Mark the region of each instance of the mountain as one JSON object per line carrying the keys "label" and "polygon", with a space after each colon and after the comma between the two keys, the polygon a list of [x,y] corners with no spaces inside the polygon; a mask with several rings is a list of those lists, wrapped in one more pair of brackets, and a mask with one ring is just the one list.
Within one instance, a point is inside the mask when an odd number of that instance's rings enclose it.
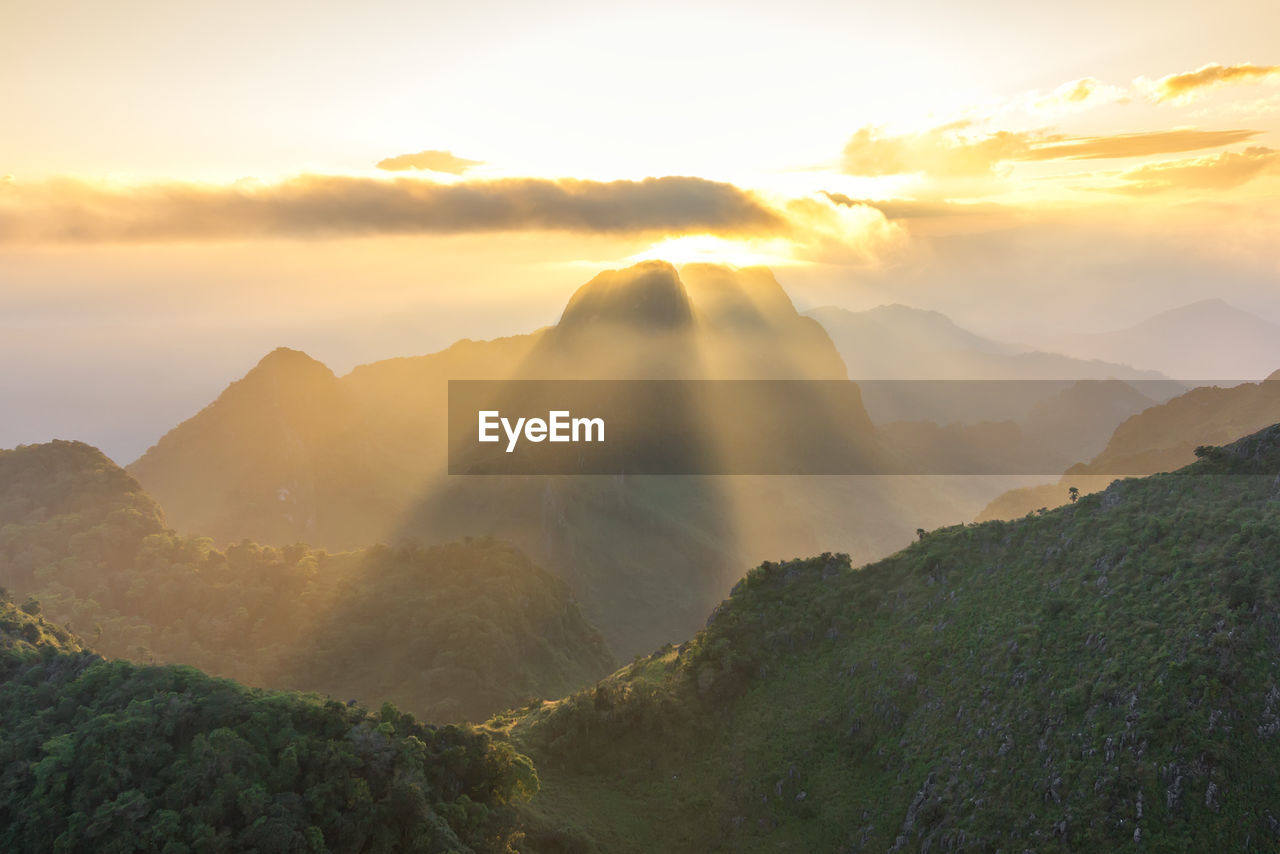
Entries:
{"label": "mountain", "polygon": [[[321,473],[340,463],[344,438],[354,426],[353,402],[329,368],[303,353],[281,347],[264,357],[244,378],[231,384],[212,404],[165,436],[130,468],[189,530],[198,530],[222,540],[248,538],[280,543],[304,538],[328,521],[321,514],[343,495],[331,489]],[[232,534],[224,521],[229,515],[249,522]]]}
{"label": "mountain", "polygon": [[1165,378],[1155,371],[1137,370],[1126,365],[1071,357],[984,338],[959,326],[942,313],[893,304],[858,312],[829,305],[810,310],[806,315],[819,321],[829,334],[844,360],[851,378],[858,380],[1064,380],[1091,379],[1159,380]]}
{"label": "mountain", "polygon": [[[1015,348],[1010,345],[990,340],[962,328],[941,313],[897,304],[890,304],[863,311],[854,311],[834,306],[823,306],[807,311],[806,315],[822,324],[831,336],[854,379],[942,379],[938,371],[953,371],[953,364],[937,361],[941,355],[963,353],[998,357],[1015,355]],[[982,375],[964,374],[961,378],[974,378]]]}
{"label": "mountain", "polygon": [[258,691],[184,667],[149,667],[102,659],[28,603],[20,609],[0,595],[0,756],[0,848],[6,851],[509,851],[516,838],[511,805],[536,791],[537,778],[528,760],[474,728],[425,726],[388,703],[375,715],[362,707],[300,694]]}
{"label": "mountain", "polygon": [[[1276,842],[1280,829],[1273,807],[1280,792],[1280,691],[1272,664],[1280,650],[1280,581],[1272,559],[1280,548],[1280,423],[1225,446],[1201,448],[1196,463],[1175,473],[1125,480],[1042,516],[933,530],[896,555],[856,570],[844,554],[762,564],[741,580],[693,639],[640,658],[588,689],[497,715],[482,728],[425,725],[386,702],[376,715],[353,703],[251,689],[186,668],[103,660],[29,598],[21,607],[0,594],[1,845],[6,850],[180,850],[178,846],[229,850],[638,851],[990,850],[1020,848],[1199,850]],[[0,484],[20,484],[1,499],[7,544],[28,525],[48,524],[107,565],[127,552],[128,526],[152,527],[155,509],[131,482],[86,446],[63,443],[5,452]],[[66,556],[47,555],[27,564],[61,573]],[[123,495],[128,506],[104,511],[100,498]]]}
{"label": "mountain", "polygon": [[95,648],[113,657],[186,664],[256,685],[295,688],[372,701],[391,700],[436,720],[477,720],[534,696],[557,696],[599,678],[614,666],[599,632],[586,621],[567,586],[506,543],[484,540],[421,547],[410,544],[331,554],[299,544],[277,548],[243,541],[218,551],[209,540],[166,530],[160,510],[134,479],[93,448],[79,443],[56,442],[0,452],[0,583],[19,597],[32,597],[50,618],[93,633]]}
{"label": "mountain", "polygon": [[1121,424],[1101,453],[1090,464],[1071,470],[1083,474],[1133,473],[1144,474],[1173,469],[1191,462],[1196,446],[1220,444],[1274,422],[1280,413],[1280,370],[1260,383],[1248,383],[1230,387],[1200,387],[1158,406],[1146,410]]}
{"label": "mountain", "polygon": [[733,268],[708,264],[689,264],[679,271],[664,261],[646,261],[629,268],[603,272],[579,288],[569,300],[558,323],[547,330],[513,376],[540,379],[847,379],[843,362],[823,327],[798,313],[786,293],[768,268]]}
{"label": "mountain", "polygon": [[[422,497],[402,518],[399,534],[433,540],[451,536],[492,534],[512,541],[565,578],[620,657],[628,657],[671,639],[688,636],[757,555],[791,551],[812,543],[816,521],[828,531],[847,527],[848,514],[867,505],[888,506],[887,493],[902,486],[862,490],[863,496],[829,495],[831,483],[816,490],[812,480],[784,485],[768,477],[623,476],[611,477],[457,477],[429,482]],[[762,268],[735,269],[693,264],[680,271],[660,261],[647,263],[598,275],[575,292],[558,324],[544,331],[511,376],[520,379],[799,379],[846,380],[842,361],[820,325],[799,315],[772,273]],[[797,387],[793,410],[847,426],[851,441],[875,442],[874,430],[857,400],[841,409],[818,385]],[[689,397],[673,410],[687,432],[717,454],[750,453],[722,441],[732,426],[706,399]],[[895,531],[885,508],[866,513],[877,518],[877,530],[869,536],[863,526],[840,537],[869,540],[879,547],[886,530],[899,537],[911,536],[900,524]],[[829,509],[814,512],[814,504],[841,508],[838,519]],[[779,502],[780,485],[788,497]]]}
{"label": "mountain", "polygon": [[765,267],[734,269],[712,264],[691,264],[681,268],[680,275],[706,329],[707,344],[703,348],[712,363],[708,371],[710,376],[726,379],[785,379],[844,380],[849,378],[845,364],[831,339],[821,324],[797,312],[790,298],[772,273]]}
{"label": "mountain", "polygon": [[[333,550],[359,548],[371,542],[444,542],[467,536],[508,540],[570,585],[588,620],[600,626],[612,651],[623,658],[691,633],[747,567],[766,557],[837,547],[869,558],[908,543],[919,521],[935,523],[969,517],[1001,487],[925,483],[907,479],[641,477],[447,477],[445,462],[449,379],[846,379],[843,362],[821,324],[800,315],[769,270],[692,265],[680,271],[660,261],[647,263],[601,274],[579,287],[556,325],[526,335],[486,342],[463,341],[438,354],[374,363],[337,379],[301,355],[274,354],[210,406],[169,433],[128,469],[164,505],[169,525],[184,533],[212,536],[218,544],[246,538],[276,544],[304,541]],[[858,399],[840,409],[814,388],[792,409],[812,413],[816,422],[844,425],[851,441],[873,446],[880,440]],[[724,425],[698,401],[689,401],[684,414],[691,429],[711,443]],[[285,371],[296,371],[305,406],[283,392]]]}
{"label": "mountain", "polygon": [[1072,485],[1085,494],[1105,488],[1116,476],[1154,474],[1192,463],[1199,446],[1220,444],[1280,420],[1280,370],[1261,383],[1247,383],[1225,388],[1208,386],[1196,388],[1161,404],[1146,409],[1120,423],[1103,449],[1088,462],[1070,466],[1058,484],[1019,488],[995,498],[976,519],[980,521],[1016,518],[1042,507],[1053,507],[1065,503]]}
{"label": "mountain", "polygon": [[675,379],[750,378],[845,379],[843,364],[821,326],[799,315],[770,272],[762,269],[735,271],[701,264],[688,267],[689,287],[669,263],[648,262],[595,276],[572,296],[556,326],[527,335],[485,342],[464,341],[430,356],[395,359],[359,367],[340,379],[304,354],[278,349],[202,411],[173,429],[128,468],[161,501],[177,529],[213,536],[220,543],[246,538],[275,543],[303,540],[335,548],[352,548],[399,533],[403,516],[443,477],[448,379]]}
{"label": "mountain", "polygon": [[[1167,381],[1157,372],[1136,370],[1126,365],[1035,351],[982,337],[962,328],[943,314],[895,304],[857,312],[827,305],[806,313],[827,328],[848,368],[850,377],[859,382],[870,418],[881,426],[901,422],[932,422],[942,427],[954,424],[980,425],[984,422],[1017,422],[1030,431],[1023,444],[1053,451],[1030,451],[1042,459],[1079,460],[1082,451],[1095,452],[1124,417],[1185,390],[1183,385]],[[1004,441],[997,431],[984,438],[985,428],[968,429],[977,445]],[[1056,417],[1063,406],[1073,406],[1071,418]],[[1077,430],[1066,431],[1065,424],[1072,422]]]}
{"label": "mountain", "polygon": [[535,760],[543,788],[522,811],[528,851],[569,851],[1116,850],[1137,844],[1155,850],[1273,847],[1280,834],[1275,766],[1280,759],[1280,689],[1273,666],[1280,649],[1280,580],[1273,558],[1280,548],[1280,429],[1279,425],[1205,453],[1197,463],[1175,473],[1122,481],[1043,516],[934,530],[900,553],[855,571],[844,555],[763,564],[745,577],[692,641],[659,650],[578,694],[499,717],[488,724]]}
{"label": "mountain", "polygon": [[[1022,429],[1049,447],[1073,460],[1085,458],[1100,452],[1116,427],[1130,417],[1157,404],[1156,400],[1128,383],[1117,380],[1083,380],[1035,403],[1022,423]],[[1231,435],[1241,435],[1245,430]]]}
{"label": "mountain", "polygon": [[1063,336],[1054,343],[1061,349],[1076,356],[1107,359],[1157,369],[1172,377],[1182,380],[1236,381],[1255,380],[1267,375],[1280,361],[1280,326],[1218,299],[1208,299],[1163,312],[1128,328],[1102,333]]}

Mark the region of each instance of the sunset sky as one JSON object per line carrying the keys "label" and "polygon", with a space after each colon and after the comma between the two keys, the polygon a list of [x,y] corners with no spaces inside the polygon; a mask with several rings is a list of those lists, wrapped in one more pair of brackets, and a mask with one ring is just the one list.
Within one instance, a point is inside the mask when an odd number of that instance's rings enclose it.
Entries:
{"label": "sunset sky", "polygon": [[[1033,344],[1040,333],[1114,329],[1209,295],[1280,321],[1277,191],[1280,187],[1280,7],[1270,3],[1079,3],[1051,8],[1020,3],[404,3],[33,3],[7,3],[0,49],[0,393],[12,410],[80,394],[189,411],[277,345],[301,347],[340,371],[376,358],[434,351],[461,336],[492,337],[552,323],[572,290],[599,270],[651,257],[771,265],[802,308],[830,302],[857,309],[892,301],[939,310],[980,331]],[[0,434],[0,447],[67,423],[52,417]]]}

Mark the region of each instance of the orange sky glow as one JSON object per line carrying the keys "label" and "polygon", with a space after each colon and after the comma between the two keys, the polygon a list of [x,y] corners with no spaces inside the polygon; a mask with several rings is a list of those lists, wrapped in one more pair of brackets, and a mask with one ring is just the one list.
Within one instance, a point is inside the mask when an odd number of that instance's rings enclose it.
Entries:
{"label": "orange sky glow", "polygon": [[753,4],[420,3],[382,2],[342,6],[238,0],[198,7],[147,0],[111,4],[11,3],[0,42],[0,327],[7,359],[70,360],[91,340],[142,363],[174,357],[213,388],[276,345],[297,346],[343,370],[372,359],[436,350],[460,336],[493,337],[552,323],[572,290],[599,270],[651,258],[770,265],[801,307],[830,303],[857,309],[894,301],[943,311],[976,329],[1030,342],[1042,331],[1109,329],[1205,296],[1221,296],[1264,316],[1280,320],[1280,254],[1275,250],[1280,189],[1280,6],[1080,2],[1069,12],[992,0],[962,7],[933,0],[876,6],[815,0]]}

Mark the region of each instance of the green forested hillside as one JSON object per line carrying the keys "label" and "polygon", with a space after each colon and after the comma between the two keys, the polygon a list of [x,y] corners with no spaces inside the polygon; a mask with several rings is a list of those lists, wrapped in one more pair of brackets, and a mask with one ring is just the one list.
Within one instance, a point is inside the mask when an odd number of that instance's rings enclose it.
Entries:
{"label": "green forested hillside", "polygon": [[527,759],[472,728],[424,726],[387,703],[377,716],[358,706],[296,694],[258,691],[181,666],[140,666],[124,661],[106,661],[82,648],[77,640],[37,615],[19,609],[5,596],[0,603],[0,851],[131,852],[509,851],[514,832],[511,804],[535,792],[538,779]]}
{"label": "green forested hillside", "polygon": [[855,571],[842,556],[766,564],[748,574],[693,641],[638,661],[589,690],[491,722],[536,760],[544,787],[525,815],[532,851],[661,851],[1116,850],[1138,842],[1149,851],[1274,850],[1280,835],[1280,488],[1279,426],[1203,454],[1201,461],[1176,473],[1121,481],[1072,505],[1021,520],[942,528],[888,559]]}
{"label": "green forested hillside", "polygon": [[184,663],[256,685],[321,691],[369,702],[389,699],[435,720],[479,719],[535,696],[559,696],[606,674],[614,665],[598,632],[584,619],[568,588],[511,546],[488,539],[424,548],[411,545],[334,554],[299,545],[276,548],[245,542],[219,550],[207,539],[182,536],[166,529],[158,508],[129,476],[94,449],[80,443],[56,442],[0,452],[0,583],[20,597],[35,596],[50,619],[72,626],[104,654],[138,661]]}

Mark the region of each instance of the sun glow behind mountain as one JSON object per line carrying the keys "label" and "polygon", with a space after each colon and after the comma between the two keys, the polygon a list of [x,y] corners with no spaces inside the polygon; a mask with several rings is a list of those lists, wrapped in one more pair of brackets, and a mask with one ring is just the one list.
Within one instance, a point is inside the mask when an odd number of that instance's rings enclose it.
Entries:
{"label": "sun glow behind mountain", "polygon": [[785,240],[772,240],[759,243],[722,238],[712,235],[687,235],[663,239],[647,249],[628,258],[629,263],[651,260],[667,261],[678,266],[691,263],[706,263],[723,264],[735,267],[759,266],[784,267],[798,263],[793,253],[793,246]]}

